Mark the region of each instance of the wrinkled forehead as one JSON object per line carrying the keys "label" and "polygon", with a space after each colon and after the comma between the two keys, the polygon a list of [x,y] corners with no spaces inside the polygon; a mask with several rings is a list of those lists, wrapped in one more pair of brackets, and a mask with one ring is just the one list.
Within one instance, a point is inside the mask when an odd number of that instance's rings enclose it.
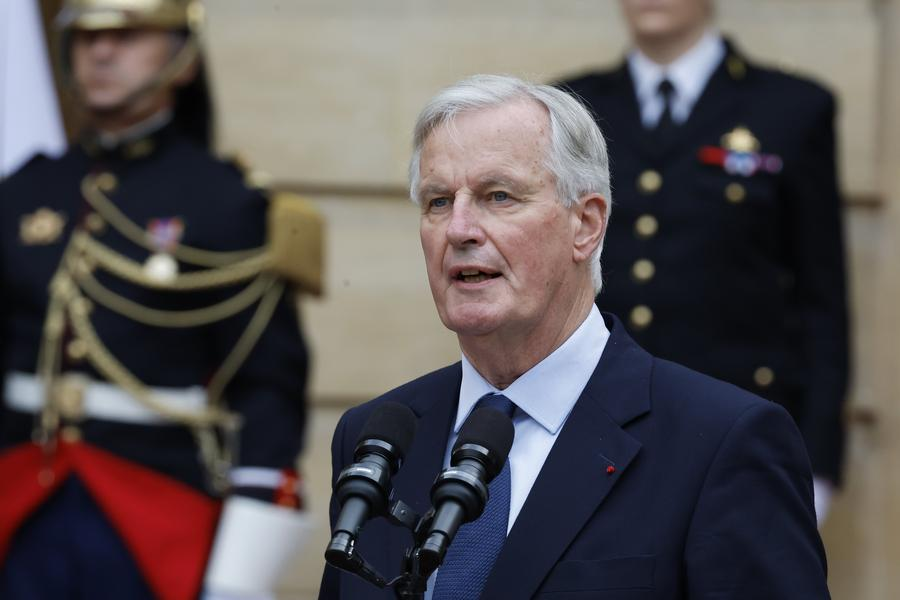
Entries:
{"label": "wrinkled forehead", "polygon": [[496,158],[502,154],[510,154],[510,160],[539,157],[546,158],[550,149],[551,129],[549,114],[543,105],[535,101],[518,99],[506,103],[458,112],[436,125],[424,138],[421,151],[423,161],[440,158],[466,159],[470,160],[477,156]]}

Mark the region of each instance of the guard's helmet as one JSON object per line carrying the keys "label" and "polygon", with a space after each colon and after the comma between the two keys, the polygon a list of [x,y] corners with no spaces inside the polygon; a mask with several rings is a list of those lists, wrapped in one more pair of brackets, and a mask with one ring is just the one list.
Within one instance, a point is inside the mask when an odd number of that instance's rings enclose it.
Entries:
{"label": "guard's helmet", "polygon": [[175,109],[175,121],[206,145],[210,144],[212,124],[212,111],[208,85],[200,51],[200,36],[204,18],[204,8],[199,0],[66,0],[55,22],[61,33],[62,68],[67,79],[71,80],[71,63],[70,58],[71,36],[74,31],[94,31],[108,29],[162,29],[184,34],[184,42],[152,83],[142,93],[170,83],[199,59],[199,71],[194,81],[178,90]]}
{"label": "guard's helmet", "polygon": [[196,0],[66,0],[57,20],[57,25],[64,31],[71,29],[88,30],[126,28],[158,28],[162,29],[198,31],[203,19],[203,6]]}

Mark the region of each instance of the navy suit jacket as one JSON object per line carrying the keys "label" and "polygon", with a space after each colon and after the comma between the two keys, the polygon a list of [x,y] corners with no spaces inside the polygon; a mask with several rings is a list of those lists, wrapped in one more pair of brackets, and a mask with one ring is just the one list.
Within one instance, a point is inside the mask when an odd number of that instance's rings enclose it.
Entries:
{"label": "navy suit jacket", "polygon": [[[617,318],[604,315],[612,334],[600,361],[558,437],[512,529],[484,589],[482,599],[675,599],[820,600],[828,597],[824,551],[816,529],[809,462],[797,428],[784,409],[740,389],[649,355],[632,341]],[[457,405],[461,376],[459,363],[426,375],[344,414],[332,440],[334,474],[350,463],[358,434],[372,410],[386,400],[408,405],[419,418],[417,433],[404,465],[394,479],[395,495],[423,514],[430,507],[429,490],[442,464]],[[411,534],[379,517],[364,525],[358,546],[363,556],[388,578],[399,573],[404,549],[411,545]],[[324,575],[319,599],[388,599],[394,595],[328,566]],[[332,502],[332,525],[339,508]]]}

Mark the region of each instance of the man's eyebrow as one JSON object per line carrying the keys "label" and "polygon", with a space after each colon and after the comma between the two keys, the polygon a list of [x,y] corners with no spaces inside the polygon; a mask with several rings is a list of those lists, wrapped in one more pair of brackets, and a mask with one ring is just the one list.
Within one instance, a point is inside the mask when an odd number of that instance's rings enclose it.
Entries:
{"label": "man's eyebrow", "polygon": [[426,184],[420,187],[417,194],[421,199],[427,196],[446,196],[451,195],[447,186],[440,184],[433,183],[431,184]]}
{"label": "man's eyebrow", "polygon": [[525,186],[514,178],[512,178],[501,173],[487,173],[475,179],[475,184],[477,188],[481,189],[493,187],[498,187],[521,192]]}

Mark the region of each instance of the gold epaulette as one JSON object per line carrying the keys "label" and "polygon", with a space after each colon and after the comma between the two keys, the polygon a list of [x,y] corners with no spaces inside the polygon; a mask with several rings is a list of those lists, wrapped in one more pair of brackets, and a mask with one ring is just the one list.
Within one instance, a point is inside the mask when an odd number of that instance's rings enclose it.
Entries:
{"label": "gold epaulette", "polygon": [[319,211],[310,201],[292,193],[275,191],[270,193],[270,203],[268,213],[268,253],[271,258],[271,269],[281,276],[298,286],[300,290],[319,296],[323,294],[323,272],[324,220]]}

